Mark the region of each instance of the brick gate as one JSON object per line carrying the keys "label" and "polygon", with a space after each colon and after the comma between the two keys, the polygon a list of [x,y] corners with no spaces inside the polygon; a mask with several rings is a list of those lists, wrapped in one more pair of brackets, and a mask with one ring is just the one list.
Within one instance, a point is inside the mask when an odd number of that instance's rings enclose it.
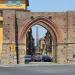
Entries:
{"label": "brick gate", "polygon": [[17,60],[16,53],[16,49],[18,49],[19,58],[18,56],[19,61],[20,65],[22,63],[24,63],[24,57],[26,53],[26,34],[30,27],[31,27],[36,24],[40,24],[41,25],[47,29],[48,29],[53,39],[54,43],[54,56],[56,60],[57,63],[75,63],[75,37],[74,33],[75,35],[75,12],[29,12],[25,11],[13,10],[4,10],[3,13],[4,20],[3,27],[4,32],[3,33],[4,37],[3,40],[4,38],[3,47],[2,55],[1,59],[2,58],[1,62],[5,64],[14,64],[18,63],[15,61]]}

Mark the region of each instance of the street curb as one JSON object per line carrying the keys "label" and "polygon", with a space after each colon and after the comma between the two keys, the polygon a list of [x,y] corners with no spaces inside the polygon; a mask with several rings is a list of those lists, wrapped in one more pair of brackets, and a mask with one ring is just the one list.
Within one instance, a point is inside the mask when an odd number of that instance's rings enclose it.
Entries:
{"label": "street curb", "polygon": [[55,63],[44,62],[46,63],[42,62],[29,62],[31,63],[21,64],[1,64],[0,67],[18,67],[31,66],[44,66],[55,65],[59,65]]}
{"label": "street curb", "polygon": [[4,64],[0,65],[0,67],[31,67],[44,66],[66,66],[75,65],[75,64],[59,64],[55,63],[49,64],[50,63],[46,64],[35,64],[29,63],[31,64],[10,64],[2,65]]}

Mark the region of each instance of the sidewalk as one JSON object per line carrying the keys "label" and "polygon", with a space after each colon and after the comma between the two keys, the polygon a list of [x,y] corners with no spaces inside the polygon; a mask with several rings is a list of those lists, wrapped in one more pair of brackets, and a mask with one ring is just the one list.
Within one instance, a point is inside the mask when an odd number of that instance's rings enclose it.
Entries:
{"label": "sidewalk", "polygon": [[[59,66],[60,65],[60,66],[63,66],[63,65],[72,65],[72,64],[58,64],[58,63],[53,63],[53,62],[31,62],[27,64],[7,64],[7,65],[4,65],[4,64],[0,65],[0,67],[25,67],[25,66],[28,67],[28,66]],[[74,64],[73,65],[74,65]]]}
{"label": "sidewalk", "polygon": [[40,65],[57,65],[57,63],[49,62],[31,62],[28,64]]}
{"label": "sidewalk", "polygon": [[44,66],[55,65],[59,65],[57,63],[49,62],[29,62],[31,63],[23,64],[0,64],[0,67],[18,67],[31,66]]}

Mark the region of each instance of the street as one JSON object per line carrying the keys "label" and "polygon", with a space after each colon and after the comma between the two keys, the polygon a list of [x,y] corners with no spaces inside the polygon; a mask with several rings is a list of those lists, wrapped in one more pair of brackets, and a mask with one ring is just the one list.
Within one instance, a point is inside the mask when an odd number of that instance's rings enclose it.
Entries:
{"label": "street", "polygon": [[19,66],[15,67],[17,66],[13,67],[0,67],[0,75],[75,75],[75,65],[48,65],[46,66]]}

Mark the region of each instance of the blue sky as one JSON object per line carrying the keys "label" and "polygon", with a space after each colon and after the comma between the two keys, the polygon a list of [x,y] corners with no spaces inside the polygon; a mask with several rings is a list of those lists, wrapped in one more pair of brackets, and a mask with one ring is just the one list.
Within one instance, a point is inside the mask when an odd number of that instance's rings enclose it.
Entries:
{"label": "blue sky", "polygon": [[36,27],[38,27],[38,33],[40,34],[39,38],[41,38],[46,35],[44,34],[48,31],[46,29],[41,26],[37,25],[33,26],[32,28],[34,32],[33,33],[34,36],[36,36]]}
{"label": "blue sky", "polygon": [[47,12],[51,11],[49,12],[58,11],[62,11],[75,10],[75,0],[29,0],[30,6],[29,5],[29,10],[33,11],[34,12],[42,12],[40,11],[44,12],[42,11]]}

